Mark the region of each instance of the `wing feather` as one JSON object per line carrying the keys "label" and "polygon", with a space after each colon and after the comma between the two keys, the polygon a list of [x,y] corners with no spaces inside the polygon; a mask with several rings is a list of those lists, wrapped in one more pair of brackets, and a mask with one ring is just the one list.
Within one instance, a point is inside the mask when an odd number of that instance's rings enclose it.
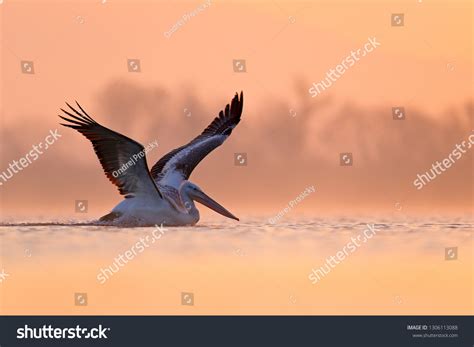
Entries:
{"label": "wing feather", "polygon": [[68,123],[59,123],[62,125],[76,130],[90,140],[97,156],[107,177],[112,183],[118,187],[119,192],[127,198],[132,198],[138,195],[145,195],[157,193],[161,197],[161,193],[150,175],[143,146],[139,143],[123,135],[109,129],[101,125],[91,118],[77,102],[76,103],[80,111],[66,103],[70,110],[61,109],[66,116],[60,115],[58,116]]}
{"label": "wing feather", "polygon": [[187,180],[196,166],[204,158],[213,150],[219,146],[231,135],[232,131],[240,121],[243,108],[243,94],[241,91],[240,98],[237,93],[232,100],[230,105],[226,105],[225,109],[220,111],[218,116],[206,127],[202,133],[187,144],[171,151],[161,158],[151,169],[151,175],[154,180],[162,185],[167,185],[176,186],[183,180]]}

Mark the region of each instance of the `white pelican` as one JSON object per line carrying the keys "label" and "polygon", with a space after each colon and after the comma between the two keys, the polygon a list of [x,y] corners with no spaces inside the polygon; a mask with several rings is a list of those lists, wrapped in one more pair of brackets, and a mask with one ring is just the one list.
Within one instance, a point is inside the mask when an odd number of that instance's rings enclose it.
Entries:
{"label": "white pelican", "polygon": [[[76,101],[79,111],[66,103],[71,111],[62,110],[68,117],[58,116],[69,123],[61,125],[75,129],[91,141],[96,154],[108,179],[118,187],[120,193],[124,198],[110,213],[100,218],[99,223],[110,225],[145,226],[152,225],[170,225],[175,226],[196,224],[200,217],[199,212],[194,203],[196,201],[212,209],[223,216],[237,220],[240,220],[203,192],[199,187],[188,180],[193,170],[203,158],[227,139],[240,121],[243,107],[243,92],[239,97],[237,93],[231,103],[227,105],[202,133],[187,144],[173,150],[164,156],[149,171],[144,151],[144,147],[137,142],[123,135],[113,131],[101,125],[91,118]],[[119,170],[132,158],[136,158],[139,153],[140,157],[124,170]]]}

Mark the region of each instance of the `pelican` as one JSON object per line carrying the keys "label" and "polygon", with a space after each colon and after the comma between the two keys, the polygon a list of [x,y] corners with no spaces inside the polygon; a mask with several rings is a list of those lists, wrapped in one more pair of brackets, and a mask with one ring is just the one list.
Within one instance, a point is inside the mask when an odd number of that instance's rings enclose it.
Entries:
{"label": "pelican", "polygon": [[[107,177],[125,198],[107,214],[100,218],[97,223],[107,225],[136,226],[165,225],[174,226],[195,225],[201,217],[195,203],[196,201],[224,216],[238,221],[239,219],[205,193],[195,184],[188,180],[194,168],[200,163],[202,159],[226,140],[240,121],[243,107],[243,91],[239,97],[237,93],[232,100],[206,128],[203,132],[188,143],[171,151],[157,161],[149,171],[143,145],[119,133],[104,127],[88,115],[76,100],[76,108],[66,104],[70,110],[60,109],[65,114],[58,116],[67,122],[60,124],[78,131],[90,141]],[[131,165],[125,166],[132,158],[136,158]]]}

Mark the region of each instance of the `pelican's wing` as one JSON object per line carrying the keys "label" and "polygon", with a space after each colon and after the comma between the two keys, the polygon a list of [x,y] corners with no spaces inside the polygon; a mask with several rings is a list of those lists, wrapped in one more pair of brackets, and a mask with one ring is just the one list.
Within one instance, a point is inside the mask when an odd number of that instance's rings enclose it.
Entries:
{"label": "pelican's wing", "polygon": [[61,125],[75,129],[91,141],[96,154],[108,179],[118,187],[120,194],[125,195],[125,198],[131,198],[140,195],[148,195],[157,193],[162,198],[161,194],[150,175],[143,146],[137,142],[125,136],[104,127],[95,121],[84,111],[80,105],[76,102],[81,112],[67,104],[71,111],[62,110],[68,117],[58,116],[69,123]]}
{"label": "pelican's wing", "polygon": [[206,155],[219,146],[229,137],[232,131],[240,121],[243,107],[243,93],[241,92],[240,97],[236,94],[231,103],[226,105],[225,110],[221,110],[219,114],[203,132],[189,143],[170,152],[164,156],[152,167],[151,174],[154,180],[161,185],[166,185],[178,187],[181,181],[188,179],[193,170]]}

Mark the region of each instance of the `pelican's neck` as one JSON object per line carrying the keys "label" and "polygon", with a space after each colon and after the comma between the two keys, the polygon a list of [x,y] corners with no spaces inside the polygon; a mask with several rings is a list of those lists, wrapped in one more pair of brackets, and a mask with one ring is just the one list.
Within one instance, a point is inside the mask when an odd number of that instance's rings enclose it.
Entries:
{"label": "pelican's neck", "polygon": [[183,185],[180,190],[180,195],[183,205],[188,212],[188,213],[193,215],[196,214],[198,215],[199,213],[192,198],[190,197],[189,192],[186,187],[187,186]]}

